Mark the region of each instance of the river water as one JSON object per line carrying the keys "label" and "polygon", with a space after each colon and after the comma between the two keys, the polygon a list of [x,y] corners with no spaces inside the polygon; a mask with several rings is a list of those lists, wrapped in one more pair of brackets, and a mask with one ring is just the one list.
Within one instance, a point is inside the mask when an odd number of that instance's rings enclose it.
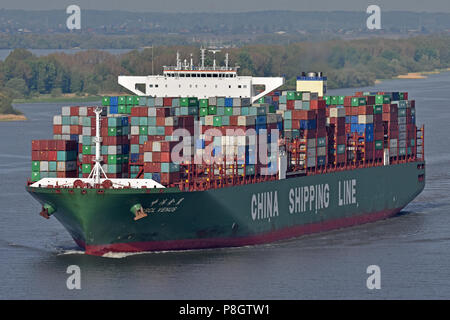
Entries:
{"label": "river water", "polygon": [[[55,219],[46,220],[39,216],[40,206],[23,190],[31,169],[30,151],[32,139],[51,139],[52,115],[60,111],[61,104],[23,104],[17,106],[30,120],[22,122],[0,122],[0,256],[0,299],[318,299],[450,299],[450,138],[448,120],[450,116],[450,72],[431,76],[427,79],[386,81],[374,87],[338,90],[334,90],[329,94],[350,94],[356,91],[407,91],[416,102],[418,124],[425,123],[426,177],[426,189],[396,217],[374,223],[271,244],[251,247],[126,255],[116,254],[109,258],[83,255],[63,228]],[[368,265],[378,265],[381,271],[381,290],[369,290],[366,285]],[[67,290],[67,267],[75,264],[81,269],[81,290]]]}

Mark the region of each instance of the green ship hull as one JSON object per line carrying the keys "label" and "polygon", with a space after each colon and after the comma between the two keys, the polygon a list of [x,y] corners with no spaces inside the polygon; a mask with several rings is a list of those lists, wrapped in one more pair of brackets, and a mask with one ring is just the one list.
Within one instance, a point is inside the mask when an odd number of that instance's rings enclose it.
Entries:
{"label": "green ship hull", "polygon": [[[424,189],[424,162],[418,161],[385,166],[378,166],[326,173],[203,191],[183,192],[176,188],[156,189],[105,189],[37,188],[28,186],[27,191],[43,205],[49,205],[56,210],[53,215],[68,231],[79,246],[85,249],[87,254],[100,255],[110,252],[131,252],[192,249],[249,245],[266,243],[313,233],[366,223],[386,218],[396,214],[417,196]],[[130,208],[140,204],[147,216],[136,221]]]}

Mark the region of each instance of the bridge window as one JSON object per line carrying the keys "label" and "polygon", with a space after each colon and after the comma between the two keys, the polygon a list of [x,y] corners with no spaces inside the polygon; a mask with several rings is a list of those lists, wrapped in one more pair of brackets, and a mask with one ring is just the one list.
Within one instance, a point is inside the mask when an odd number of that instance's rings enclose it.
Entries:
{"label": "bridge window", "polygon": [[153,84],[149,84],[149,87],[152,88],[153,88]]}
{"label": "bridge window", "polygon": [[239,85],[238,84],[238,88],[241,88],[243,86]]}
{"label": "bridge window", "polygon": [[207,77],[212,77],[212,75],[211,74],[207,74]]}
{"label": "bridge window", "polygon": [[214,75],[212,76],[217,78],[218,76],[218,74],[212,74]]}
{"label": "bridge window", "polygon": [[201,77],[206,77],[206,74],[201,74]]}

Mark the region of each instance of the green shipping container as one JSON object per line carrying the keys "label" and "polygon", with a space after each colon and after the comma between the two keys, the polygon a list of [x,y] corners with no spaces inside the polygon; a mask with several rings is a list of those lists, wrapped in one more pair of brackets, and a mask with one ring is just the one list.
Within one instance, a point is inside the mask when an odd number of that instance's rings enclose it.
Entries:
{"label": "green shipping container", "polygon": [[352,107],[356,107],[359,106],[359,99],[357,97],[353,97],[351,100],[351,105]]}
{"label": "green shipping container", "polygon": [[375,143],[375,149],[378,150],[382,150],[384,148],[383,141],[381,140],[376,140]]}
{"label": "green shipping container", "polygon": [[40,170],[40,162],[38,161],[33,161],[32,164],[32,172],[39,172]]}
{"label": "green shipping container", "polygon": [[127,106],[123,105],[119,105],[118,108],[118,113],[121,114],[126,114],[127,112]]}
{"label": "green shipping container", "polygon": [[102,106],[109,106],[110,104],[110,97],[102,97]]}
{"label": "green shipping container", "polygon": [[121,105],[125,105],[127,100],[128,99],[124,96],[119,96],[118,99],[118,104]]}
{"label": "green shipping container", "polygon": [[40,172],[32,172],[31,179],[32,182],[35,182],[40,180]]}
{"label": "green shipping container", "polygon": [[92,169],[92,165],[90,164],[83,164],[82,167],[82,173],[87,174],[89,174],[90,173]]}
{"label": "green shipping container", "polygon": [[378,104],[382,104],[384,103],[384,99],[383,95],[376,95],[375,98],[375,103]]}
{"label": "green shipping container", "polygon": [[126,99],[126,104],[129,105],[133,105],[134,103],[134,97],[132,96],[127,96]]}
{"label": "green shipping container", "polygon": [[365,97],[361,97],[357,100],[359,101],[359,106],[365,106],[366,104],[366,99]]}
{"label": "green shipping container", "polygon": [[200,99],[199,102],[199,106],[202,108],[207,108],[209,104],[209,100],[207,99]]}
{"label": "green shipping container", "polygon": [[199,112],[200,116],[204,117],[204,116],[208,115],[208,108],[206,107],[200,107]]}
{"label": "green shipping container", "polygon": [[215,106],[208,106],[208,115],[216,115],[217,113],[217,107]]}
{"label": "green shipping container", "polygon": [[293,91],[287,91],[286,96],[288,101],[289,100],[295,100],[296,96],[296,93]]}
{"label": "green shipping container", "polygon": [[382,114],[383,111],[382,106],[383,105],[375,105],[374,104],[373,109],[374,114]]}
{"label": "green shipping container", "polygon": [[225,115],[228,116],[232,116],[233,114],[233,108],[231,107],[225,107]]}
{"label": "green shipping container", "polygon": [[218,127],[222,126],[222,117],[220,116],[215,116],[213,119],[213,126],[217,126]]}
{"label": "green shipping container", "polygon": [[345,152],[345,144],[339,144],[341,145],[337,145],[337,154],[344,154]]}

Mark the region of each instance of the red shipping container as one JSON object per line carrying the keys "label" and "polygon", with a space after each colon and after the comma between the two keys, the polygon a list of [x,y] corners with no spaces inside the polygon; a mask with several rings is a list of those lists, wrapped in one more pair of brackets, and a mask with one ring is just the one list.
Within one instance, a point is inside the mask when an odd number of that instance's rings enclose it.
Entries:
{"label": "red shipping container", "polygon": [[48,161],[57,161],[57,151],[49,151],[48,156]]}
{"label": "red shipping container", "polygon": [[177,182],[180,180],[180,173],[178,172],[174,172],[170,173],[161,173],[161,184],[165,185]]}
{"label": "red shipping container", "polygon": [[161,162],[166,163],[170,163],[171,161],[171,152],[161,152],[160,157]]}
{"label": "red shipping container", "polygon": [[159,117],[166,117],[170,116],[170,108],[156,108],[156,116]]}
{"label": "red shipping container", "polygon": [[32,151],[32,161],[40,161],[40,151]]}
{"label": "red shipping container", "polygon": [[294,110],[295,105],[295,101],[293,100],[287,100],[286,105],[287,105],[287,109],[290,110]]}
{"label": "red shipping container", "polygon": [[41,140],[39,144],[40,148],[40,151],[47,151],[49,149],[48,146],[48,141],[50,140]]}
{"label": "red shipping container", "polygon": [[230,126],[238,126],[238,117],[240,116],[230,116]]}
{"label": "red shipping container", "polygon": [[165,118],[163,117],[156,117],[156,126],[165,126]]}
{"label": "red shipping container", "polygon": [[139,135],[132,135],[131,138],[130,143],[133,144],[139,144]]}
{"label": "red shipping container", "polygon": [[140,115],[140,108],[135,108],[137,107],[131,109],[131,116],[134,117],[139,117]]}
{"label": "red shipping container", "polygon": [[42,161],[48,161],[48,151],[39,151],[39,159],[37,160]]}
{"label": "red shipping container", "polygon": [[77,106],[71,106],[70,109],[70,116],[78,116],[79,114],[79,107]]}
{"label": "red shipping container", "polygon": [[373,113],[373,105],[368,105],[364,106],[359,106],[358,109],[358,114],[361,115],[372,115]]}
{"label": "red shipping container", "polygon": [[171,107],[172,105],[172,98],[165,97],[164,99],[163,97],[163,106],[167,107]]}
{"label": "red shipping container", "polygon": [[87,116],[91,117],[95,117],[96,115],[94,111],[95,109],[95,107],[94,107],[90,106],[92,107],[87,107]]}
{"label": "red shipping container", "polygon": [[159,152],[152,152],[152,161],[157,163],[161,162],[161,153]]}
{"label": "red shipping container", "polygon": [[[163,141],[160,143],[161,147],[161,151],[164,152],[168,152],[172,151],[175,146],[180,142],[176,141]],[[164,162],[163,160],[162,162]]]}
{"label": "red shipping container", "polygon": [[[346,96],[344,99],[344,107],[351,107],[352,97],[350,96]],[[348,114],[347,111],[346,114]]]}
{"label": "red shipping container", "polygon": [[53,125],[53,134],[57,135],[61,135],[62,133],[62,125]]}
{"label": "red shipping container", "polygon": [[32,151],[40,151],[40,140],[32,140]]}
{"label": "red shipping container", "polygon": [[144,163],[144,172],[149,173],[159,173],[161,170],[161,164],[157,162],[148,162]]}
{"label": "red shipping container", "polygon": [[177,118],[179,119],[178,120],[180,127],[186,128],[187,127],[193,127],[194,125],[194,117],[190,116],[181,116]]}
{"label": "red shipping container", "polygon": [[375,96],[367,96],[367,104],[370,105],[374,105],[375,103]]}
{"label": "red shipping container", "polygon": [[336,144],[346,144],[346,136],[344,135],[340,135],[336,137]]}

